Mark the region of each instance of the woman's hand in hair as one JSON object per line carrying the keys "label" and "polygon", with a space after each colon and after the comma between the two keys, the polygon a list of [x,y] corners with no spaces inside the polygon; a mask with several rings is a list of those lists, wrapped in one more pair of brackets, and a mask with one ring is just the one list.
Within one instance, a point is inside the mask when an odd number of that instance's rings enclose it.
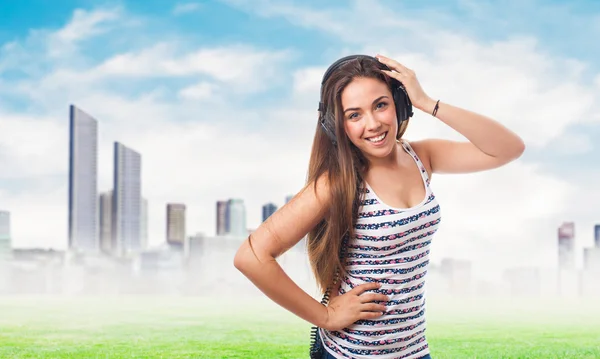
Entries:
{"label": "woman's hand in hair", "polygon": [[404,86],[413,106],[424,112],[430,113],[434,108],[429,108],[434,101],[424,92],[413,70],[408,68],[394,60],[378,54],[375,57],[382,63],[388,67],[393,71],[381,70],[381,71],[393,78],[401,82]]}
{"label": "woman's hand in hair", "polygon": [[372,293],[364,293],[368,290],[375,290],[380,288],[380,284],[376,283],[366,283],[356,287],[342,295],[331,297],[329,304],[327,308],[328,313],[327,320],[324,326],[325,329],[333,331],[342,329],[351,325],[359,320],[375,319],[383,315],[386,310],[386,306],[382,304],[372,303],[376,301],[386,302],[390,299],[384,294]]}

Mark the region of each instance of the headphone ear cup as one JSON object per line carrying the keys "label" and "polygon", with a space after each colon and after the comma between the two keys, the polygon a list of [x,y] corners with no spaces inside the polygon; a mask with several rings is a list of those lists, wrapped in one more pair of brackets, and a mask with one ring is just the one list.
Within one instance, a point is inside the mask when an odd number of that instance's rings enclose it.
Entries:
{"label": "headphone ear cup", "polygon": [[408,95],[402,84],[398,82],[397,86],[394,87],[393,97],[396,109],[398,123],[399,125],[413,116],[412,104]]}
{"label": "headphone ear cup", "polygon": [[328,111],[323,114],[323,115],[320,120],[320,122],[321,126],[326,134],[330,139],[335,147],[336,144],[337,146],[337,140],[334,126],[335,122],[333,114]]}

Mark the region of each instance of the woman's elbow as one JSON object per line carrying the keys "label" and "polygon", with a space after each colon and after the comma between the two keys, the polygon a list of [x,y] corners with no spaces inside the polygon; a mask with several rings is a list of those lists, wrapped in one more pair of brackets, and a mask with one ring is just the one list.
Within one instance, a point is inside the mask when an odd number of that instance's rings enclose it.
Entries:
{"label": "woman's elbow", "polygon": [[234,267],[243,273],[245,268],[247,268],[248,264],[248,257],[247,252],[244,248],[244,246],[243,246],[239,248],[234,257],[233,262]]}
{"label": "woman's elbow", "polygon": [[236,253],[234,257],[233,263],[235,268],[241,272],[245,274],[249,271],[251,267],[254,267],[259,260],[257,254],[249,241],[245,241],[240,247]]}
{"label": "woman's elbow", "polygon": [[526,146],[523,140],[519,138],[514,148],[514,159],[516,159],[520,158],[525,151],[526,150]]}

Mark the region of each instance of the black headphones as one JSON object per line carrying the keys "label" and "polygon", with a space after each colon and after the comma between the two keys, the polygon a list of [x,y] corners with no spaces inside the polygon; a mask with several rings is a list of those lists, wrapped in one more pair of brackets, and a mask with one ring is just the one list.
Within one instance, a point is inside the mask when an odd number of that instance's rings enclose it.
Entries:
{"label": "black headphones", "polygon": [[[338,145],[335,130],[335,121],[333,113],[325,108],[323,101],[323,85],[335,70],[348,61],[356,59],[369,59],[374,61],[380,69],[386,70],[390,70],[388,66],[382,63],[374,57],[366,55],[351,55],[342,58],[333,63],[326,71],[321,83],[321,96],[318,109],[319,113],[319,123],[324,131],[331,140],[334,146]],[[394,78],[390,78],[392,83],[391,91],[395,105],[398,124],[398,128],[400,128],[401,123],[413,116],[412,104],[408,95],[402,83]]]}

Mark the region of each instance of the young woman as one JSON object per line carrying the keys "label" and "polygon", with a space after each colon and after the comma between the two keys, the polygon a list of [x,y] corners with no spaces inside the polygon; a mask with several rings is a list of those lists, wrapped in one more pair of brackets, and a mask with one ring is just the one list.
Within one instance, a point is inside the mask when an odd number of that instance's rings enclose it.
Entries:
{"label": "young woman", "polygon": [[[525,147],[521,138],[494,120],[431,98],[424,92],[412,70],[394,60],[381,56],[356,55],[339,59],[327,70],[322,83],[319,117],[310,160],[307,184],[295,197],[260,226],[240,247],[233,264],[273,301],[318,327],[318,343],[325,349],[322,358],[430,358],[425,332],[425,283],[432,237],[438,228],[441,218],[440,207],[430,185],[433,173],[466,173],[496,168],[519,158]],[[297,286],[278,265],[276,258],[293,246],[308,233],[308,257],[321,291],[331,288],[330,302],[324,306]],[[431,139],[410,142],[402,138],[414,108],[432,115],[467,138],[466,142]]]}

